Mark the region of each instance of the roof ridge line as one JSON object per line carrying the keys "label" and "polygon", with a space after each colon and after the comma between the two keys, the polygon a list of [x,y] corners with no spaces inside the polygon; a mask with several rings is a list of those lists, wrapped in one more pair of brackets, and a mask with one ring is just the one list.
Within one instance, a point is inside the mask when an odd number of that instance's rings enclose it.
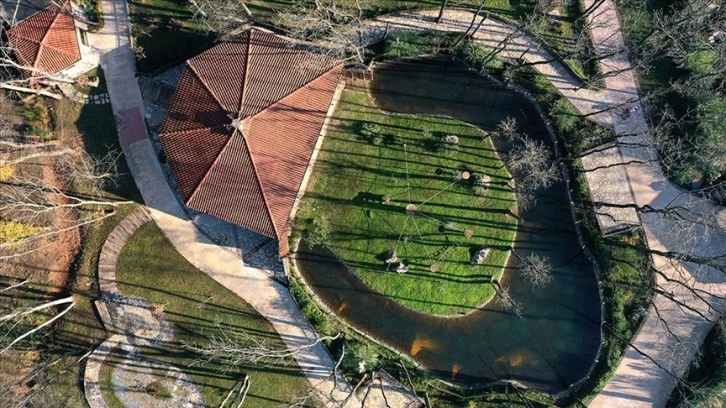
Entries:
{"label": "roof ridge line", "polygon": [[[55,14],[52,20],[40,41],[39,42],[40,45],[44,47],[45,45],[45,41],[49,35],[51,30],[56,22],[57,22],[58,18],[61,13],[61,9],[54,4],[51,5],[51,6],[46,9],[48,10],[52,8],[56,8]],[[51,48],[53,47],[48,47]]]}
{"label": "roof ridge line", "polygon": [[41,70],[38,66],[39,61],[40,63],[41,58],[41,54],[44,52],[45,48],[42,43],[43,42],[39,42],[38,45],[38,51],[36,55],[35,59],[32,63],[32,68],[36,69],[37,70],[44,71],[46,70]]}
{"label": "roof ridge line", "polygon": [[238,103],[237,119],[242,119],[241,114],[243,110],[248,82],[250,62],[250,53],[251,43],[252,39],[253,27],[248,30],[245,59],[245,68],[243,81],[242,88],[240,95],[240,99]]}
{"label": "roof ridge line", "polygon": [[282,238],[278,229],[276,225],[275,220],[272,214],[264,187],[260,180],[258,169],[247,139],[243,134],[243,141],[250,157],[250,161],[253,167],[253,172],[258,186],[263,196],[263,202],[267,211],[267,214],[271,222],[274,231],[278,240]]}
{"label": "roof ridge line", "polygon": [[[256,114],[249,117],[245,118],[245,122],[252,120],[261,113],[266,111],[271,107],[280,103],[285,99],[292,96],[304,88],[309,84],[320,79],[334,70],[342,66],[338,64],[332,67],[310,81],[306,82],[303,86],[290,93]],[[255,162],[255,157],[247,144],[250,153],[250,157],[255,169],[255,176],[265,199],[264,201],[273,224],[276,233],[280,238],[280,233],[277,229],[276,224],[269,206],[263,185],[260,181]],[[290,222],[289,213],[285,221],[286,225]],[[302,183],[302,179],[297,187],[298,193]],[[248,143],[247,138],[245,138],[245,143]],[[308,166],[310,161],[308,157]],[[318,139],[320,136],[318,131],[318,133]],[[340,76],[337,80],[340,81]],[[293,202],[293,208],[294,206],[294,200]],[[326,116],[327,118],[327,111]]]}
{"label": "roof ridge line", "polygon": [[218,104],[222,111],[227,112],[217,95],[216,95],[202,78],[202,77],[197,71],[193,64],[192,65],[191,60],[187,60],[187,65],[193,73],[201,85],[208,91],[215,101]]}
{"label": "roof ridge line", "polygon": [[180,135],[180,134],[192,132],[205,129],[209,129],[222,128],[224,127],[224,125],[220,125],[218,126],[205,126],[186,129],[177,130],[161,132],[165,134],[166,135]]}
{"label": "roof ridge line", "polygon": [[[189,205],[188,203],[192,200],[199,190],[201,186],[208,177],[211,169],[215,166],[237,132],[237,130],[235,130],[225,143],[224,145],[217,155],[215,159],[209,167],[205,172],[205,174],[199,182],[190,196],[185,202],[185,205]],[[212,127],[211,130],[216,127]],[[206,127],[201,129],[207,129]],[[222,125],[218,127],[223,127]]]}
{"label": "roof ridge line", "polygon": [[278,104],[283,100],[299,92],[303,89],[309,84],[319,79],[342,64],[337,64],[324,71],[319,75],[308,81],[304,83],[299,87],[286,95],[285,95],[279,99],[253,115],[248,116],[244,119],[245,121],[253,119],[260,114],[266,111],[272,107]]}
{"label": "roof ridge line", "polygon": [[[57,23],[59,18],[64,15],[60,7],[56,15],[48,28],[48,30],[39,44],[41,47],[45,47],[70,57],[76,57],[71,53],[67,52],[63,49],[45,44],[45,41],[48,36],[56,23]],[[77,35],[75,31],[75,18],[72,17],[72,13],[70,16],[74,24],[73,31],[74,37]],[[80,55],[80,49],[76,37],[75,45]]]}

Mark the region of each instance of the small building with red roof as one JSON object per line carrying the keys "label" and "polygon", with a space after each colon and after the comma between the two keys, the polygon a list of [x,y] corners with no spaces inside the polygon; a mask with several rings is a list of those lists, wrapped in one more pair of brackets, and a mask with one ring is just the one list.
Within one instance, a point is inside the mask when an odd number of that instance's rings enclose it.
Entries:
{"label": "small building with red roof", "polygon": [[[51,74],[56,74],[81,60],[81,53],[74,19],[71,13],[70,3],[67,1],[60,7],[54,4],[30,16],[8,30],[8,37],[10,44],[15,50],[19,65],[30,67]],[[27,71],[30,76],[37,75],[32,71]]]}
{"label": "small building with red roof", "polygon": [[269,32],[253,28],[242,33],[225,39],[186,62],[173,97],[158,132],[162,147],[181,196],[188,207],[278,240],[281,255],[286,255],[290,220],[331,104],[341,78],[342,67],[331,58],[294,45],[288,40]]}

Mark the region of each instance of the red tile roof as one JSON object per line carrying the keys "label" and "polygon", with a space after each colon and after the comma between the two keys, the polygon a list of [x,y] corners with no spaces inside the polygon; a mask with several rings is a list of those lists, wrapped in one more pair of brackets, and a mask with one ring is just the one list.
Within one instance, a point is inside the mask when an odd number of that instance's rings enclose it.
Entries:
{"label": "red tile roof", "polygon": [[9,41],[15,49],[20,64],[53,74],[57,73],[81,59],[80,51],[75,30],[74,20],[70,13],[70,8],[66,2],[63,8],[53,5],[29,17],[8,30]]}
{"label": "red tile roof", "polygon": [[[342,70],[332,59],[292,45],[281,37],[254,28],[222,42],[188,61],[159,132],[159,137],[182,196],[188,206],[265,235],[284,240],[292,208],[324,121]],[[232,126],[233,118],[242,124],[238,129]]]}

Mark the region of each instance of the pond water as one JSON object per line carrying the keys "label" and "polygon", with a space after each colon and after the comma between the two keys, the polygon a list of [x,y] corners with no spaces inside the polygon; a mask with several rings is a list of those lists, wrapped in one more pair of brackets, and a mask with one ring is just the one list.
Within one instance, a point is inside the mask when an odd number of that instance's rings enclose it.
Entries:
{"label": "pond water", "polygon": [[[551,188],[538,192],[536,205],[522,213],[513,249],[522,257],[533,253],[548,257],[554,266],[554,281],[544,288],[534,288],[518,277],[515,257],[510,258],[501,283],[521,305],[521,317],[496,305],[492,302],[467,315],[449,318],[426,315],[407,309],[385,296],[370,289],[329,251],[322,248],[311,249],[301,246],[296,256],[298,268],[308,283],[330,308],[352,325],[408,355],[443,379],[466,385],[478,385],[501,379],[514,380],[546,392],[557,393],[584,377],[594,361],[600,342],[600,299],[593,268],[581,250],[570,211],[565,182],[560,182]],[[428,115],[447,115],[492,131],[507,116],[515,116],[521,131],[533,138],[549,142],[545,127],[532,104],[522,96],[443,60],[419,60],[385,65],[377,69],[370,93],[382,109],[394,112]],[[494,140],[497,150],[507,149],[501,140]]]}

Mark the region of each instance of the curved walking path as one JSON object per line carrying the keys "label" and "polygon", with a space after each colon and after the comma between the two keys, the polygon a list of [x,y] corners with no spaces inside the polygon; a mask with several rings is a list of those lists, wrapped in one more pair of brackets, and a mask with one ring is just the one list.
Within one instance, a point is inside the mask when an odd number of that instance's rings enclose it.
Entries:
{"label": "curved walking path", "polygon": [[[604,72],[620,72],[605,79],[607,89],[603,91],[583,89],[579,81],[536,40],[528,37],[526,32],[490,17],[483,24],[473,39],[485,45],[506,44],[500,55],[525,59],[550,80],[557,89],[574,104],[579,111],[600,124],[612,126],[620,137],[618,145],[583,159],[594,200],[618,205],[606,206],[603,218],[621,219],[624,224],[643,224],[650,247],[655,250],[694,251],[700,255],[726,254],[726,234],[713,223],[695,225],[691,237],[707,235],[709,239],[673,242],[674,223],[660,214],[641,211],[648,205],[660,210],[684,204],[702,214],[716,213],[719,209],[683,193],[668,182],[658,166],[641,108],[625,123],[606,110],[638,98],[637,87],[625,52],[618,52],[600,60]],[[135,61],[129,46],[129,24],[125,0],[101,0],[106,23],[101,33],[101,64],[106,72],[108,87],[122,145],[134,177],[153,218],[180,253],[198,267],[245,299],[272,322],[288,346],[294,347],[311,342],[316,336],[285,288],[268,278],[264,272],[243,266],[240,258],[216,246],[196,230],[167,184],[146,133],[141,95],[134,77]],[[654,307],[619,367],[613,379],[593,402],[591,406],[660,406],[670,393],[674,383],[670,372],[677,375],[683,370],[710,326],[708,320],[681,307],[663,295],[657,295]],[[709,314],[718,314],[717,310],[710,309],[688,289],[695,286],[707,293],[723,294],[722,277],[716,270],[675,263],[654,255],[654,262],[660,273],[657,281],[665,293],[698,310],[706,308]],[[371,22],[364,38],[371,41],[395,29],[465,31],[474,17],[473,11],[447,10],[442,21],[435,24],[436,10],[420,10],[381,17]],[[610,50],[625,50],[614,4],[609,0],[599,5],[601,9],[591,14],[593,39],[600,53],[607,55]],[[340,402],[349,389],[335,390],[330,375],[333,361],[321,345],[300,355],[298,361],[306,374],[319,389],[330,390]],[[678,338],[695,339],[687,349],[679,346]],[[585,0],[586,6],[592,6],[595,0]]]}
{"label": "curved walking path", "polygon": [[[173,340],[174,334],[171,325],[163,315],[155,310],[155,305],[143,299],[127,297],[120,293],[116,281],[116,265],[120,254],[127,242],[139,228],[152,219],[144,207],[140,207],[117,225],[108,236],[102,248],[99,258],[98,275],[101,297],[95,304],[105,328],[113,334],[97,348],[88,358],[84,375],[84,387],[86,399],[91,408],[104,408],[108,406],[101,393],[101,371],[106,359],[120,348],[126,354],[126,358],[113,370],[112,377],[114,392],[118,400],[129,406],[154,407],[167,407],[182,406],[201,407],[203,403],[201,394],[188,375],[176,367],[162,362],[143,359],[138,357],[138,345],[153,346]],[[138,390],[139,386],[144,386],[157,381],[163,382],[170,392],[169,398],[160,401]]]}
{"label": "curved walking path", "polygon": [[[631,106],[640,108],[626,120],[621,120],[613,113],[613,122],[619,145],[608,160],[622,165],[598,170],[600,180],[622,179],[624,173],[629,182],[632,198],[619,203],[637,207],[649,247],[654,251],[673,252],[711,259],[714,266],[692,264],[658,255],[651,256],[657,272],[656,282],[661,291],[657,294],[642,326],[609,382],[591,403],[590,407],[628,407],[665,406],[678,378],[684,373],[711,327],[712,321],[723,313],[726,288],[723,272],[726,266],[726,225],[723,221],[724,209],[684,192],[672,184],[663,174],[649,129],[639,102],[638,86],[627,55],[616,7],[612,0],[607,0],[596,8],[589,18],[593,40],[600,54],[609,56],[601,60],[601,71],[613,74],[606,77],[607,102],[616,107],[636,100]],[[585,0],[586,7],[594,6],[596,0]],[[654,211],[643,211],[649,207]],[[680,215],[685,221],[677,220]]]}
{"label": "curved walking path", "polygon": [[348,398],[352,389],[342,376],[334,377],[334,362],[322,344],[310,345],[317,340],[317,336],[302,314],[288,290],[270,278],[265,271],[244,266],[241,259],[234,254],[214,244],[195,227],[171,190],[158,161],[144,122],[144,110],[140,91],[135,75],[135,58],[130,46],[130,26],[126,0],[101,0],[105,24],[99,35],[99,42],[94,42],[105,76],[121,144],[129,166],[151,216],[180,254],[196,267],[244,299],[270,321],[286,345],[292,349],[301,349],[294,356],[302,371],[329,406],[340,406],[344,400],[351,406],[360,404],[355,397]]}

